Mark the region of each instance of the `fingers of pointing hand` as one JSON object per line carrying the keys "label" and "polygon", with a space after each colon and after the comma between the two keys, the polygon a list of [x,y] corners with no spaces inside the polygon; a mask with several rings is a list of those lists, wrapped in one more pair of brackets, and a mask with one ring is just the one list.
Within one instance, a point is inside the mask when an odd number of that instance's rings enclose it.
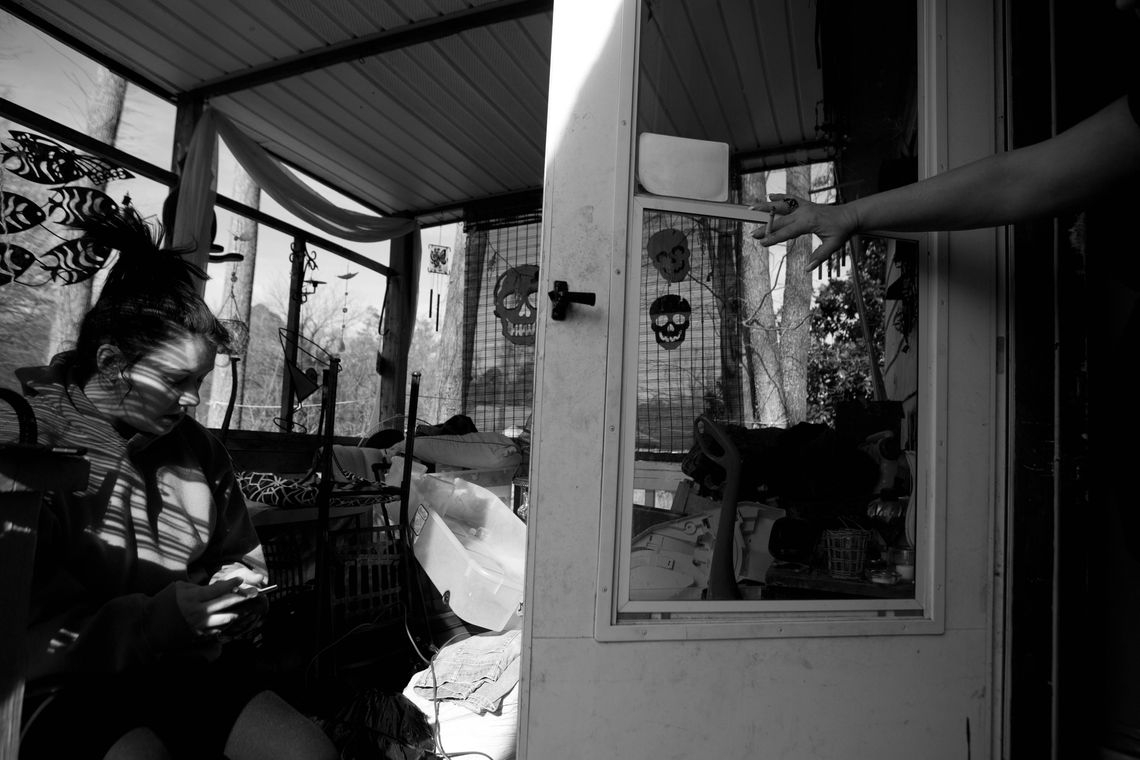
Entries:
{"label": "fingers of pointing hand", "polygon": [[767,225],[759,226],[752,232],[752,237],[764,245],[769,247],[779,244],[810,230],[794,218],[784,217],[774,215],[772,219]]}

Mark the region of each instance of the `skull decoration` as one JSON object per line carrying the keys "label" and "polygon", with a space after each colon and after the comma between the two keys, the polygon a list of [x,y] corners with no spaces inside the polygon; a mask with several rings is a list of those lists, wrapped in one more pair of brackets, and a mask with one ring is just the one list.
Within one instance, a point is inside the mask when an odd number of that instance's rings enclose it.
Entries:
{"label": "skull decoration", "polygon": [[690,271],[690,253],[686,236],[678,230],[672,228],[668,228],[654,233],[649,239],[647,246],[647,253],[654,266],[662,277],[670,283],[677,283],[683,281],[688,275]]}
{"label": "skull decoration", "polygon": [[509,268],[498,277],[494,292],[495,314],[500,318],[502,333],[511,343],[522,345],[533,345],[535,340],[536,306],[536,295],[538,291],[538,278],[539,266],[530,264],[526,264]]}
{"label": "skull decoration", "polygon": [[667,350],[677,349],[684,340],[686,332],[690,324],[691,307],[687,300],[675,294],[666,294],[656,299],[650,306],[650,316],[651,326],[658,344]]}

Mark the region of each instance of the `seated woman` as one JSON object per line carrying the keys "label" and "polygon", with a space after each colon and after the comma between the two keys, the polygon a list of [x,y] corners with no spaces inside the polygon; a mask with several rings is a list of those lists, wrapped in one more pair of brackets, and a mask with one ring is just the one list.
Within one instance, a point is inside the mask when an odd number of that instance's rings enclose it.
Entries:
{"label": "seated woman", "polygon": [[[334,747],[318,726],[261,684],[241,659],[227,656],[227,644],[265,612],[265,603],[255,590],[266,582],[263,556],[224,447],[186,412],[199,403],[199,390],[228,334],[195,290],[194,279],[205,275],[173,251],[159,249],[148,225],[129,207],[83,228],[93,251],[119,251],[97,303],[84,317],[75,349],[55,356],[49,366],[17,372],[37,418],[41,443],[86,448],[91,477],[84,493],[54,493],[42,511],[33,581],[29,635],[30,696],[25,705],[26,732],[21,743],[21,758],[334,758]],[[62,685],[48,699],[36,700],[36,684],[46,680]]]}

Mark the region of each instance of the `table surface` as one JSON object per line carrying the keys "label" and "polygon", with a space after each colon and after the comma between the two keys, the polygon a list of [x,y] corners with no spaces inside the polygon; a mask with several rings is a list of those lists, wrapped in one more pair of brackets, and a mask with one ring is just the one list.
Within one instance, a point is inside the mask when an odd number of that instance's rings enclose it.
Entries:
{"label": "table surface", "polygon": [[835,594],[871,598],[913,598],[915,593],[915,585],[913,581],[901,581],[893,585],[874,583],[868,580],[844,579],[833,577],[823,570],[793,563],[773,563],[766,572],[765,583],[771,587],[780,587],[805,591],[816,591],[822,594]]}

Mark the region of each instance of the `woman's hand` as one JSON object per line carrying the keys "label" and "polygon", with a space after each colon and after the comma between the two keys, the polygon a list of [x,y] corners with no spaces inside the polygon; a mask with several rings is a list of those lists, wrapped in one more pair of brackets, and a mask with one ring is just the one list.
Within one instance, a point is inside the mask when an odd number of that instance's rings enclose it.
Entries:
{"label": "woman's hand", "polygon": [[251,585],[243,585],[243,576],[234,576],[205,586],[181,581],[175,583],[175,595],[179,608],[191,629],[200,636],[225,633],[227,637],[239,634],[253,626],[264,614],[268,607],[268,601]]}
{"label": "woman's hand", "polygon": [[179,609],[191,629],[199,635],[209,634],[233,622],[239,616],[229,609],[245,600],[245,596],[236,591],[242,582],[241,578],[236,577],[226,580],[218,581],[205,586],[183,581],[174,582],[175,595]]}
{"label": "woman's hand", "polygon": [[771,194],[768,202],[756,203],[751,209],[769,212],[773,215],[769,224],[754,231],[752,236],[765,246],[771,246],[805,234],[814,234],[821,239],[821,244],[815,249],[805,265],[806,270],[811,270],[823,263],[833,253],[839,249],[858,228],[858,218],[851,208],[845,205],[821,205],[786,194]]}
{"label": "woman's hand", "polygon": [[252,569],[241,563],[236,562],[223,565],[214,573],[210,580],[210,584],[223,580],[227,580],[236,577],[242,580],[242,586],[262,587],[268,581],[267,575],[263,572]]}
{"label": "woman's hand", "polygon": [[260,595],[258,589],[266,584],[268,579],[265,573],[252,569],[241,563],[229,563],[221,567],[211,578],[211,584],[236,578],[242,580],[235,592],[242,598],[225,609],[236,616],[231,621],[216,630],[227,638],[239,635],[253,627],[268,609],[268,599]]}

